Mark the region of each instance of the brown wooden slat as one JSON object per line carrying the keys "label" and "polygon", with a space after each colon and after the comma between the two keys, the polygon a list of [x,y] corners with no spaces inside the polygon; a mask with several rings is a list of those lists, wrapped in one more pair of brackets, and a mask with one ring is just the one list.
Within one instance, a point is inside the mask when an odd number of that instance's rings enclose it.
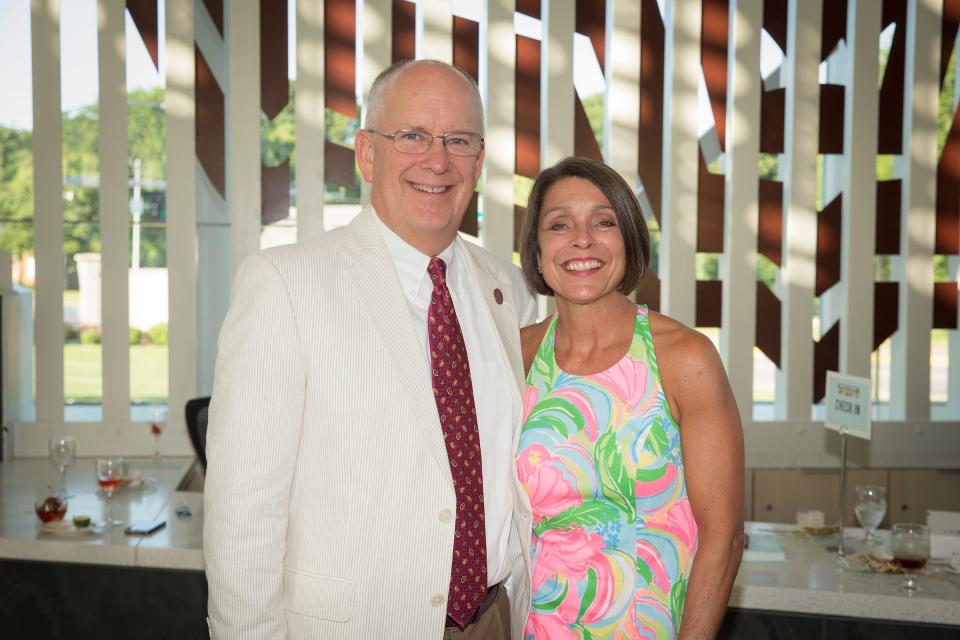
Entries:
{"label": "brown wooden slat", "polygon": [[813,403],[819,403],[825,396],[826,372],[839,370],[839,351],[840,321],[838,321],[814,344]]}
{"label": "brown wooden slat", "polygon": [[541,5],[540,0],[516,0],[516,12],[538,19],[541,17]]}
{"label": "brown wooden slat", "polygon": [[888,56],[879,98],[878,129],[878,154],[900,154],[902,150],[903,112],[903,102],[907,21],[907,11],[906,0],[883,0],[883,16],[882,29],[891,23],[896,23],[895,33]]}
{"label": "brown wooden slat", "polygon": [[933,329],[958,329],[958,294],[960,287],[957,282],[936,282],[934,286],[934,292]]}
{"label": "brown wooden slat", "polygon": [[783,183],[773,180],[760,180],[758,187],[759,195],[758,200],[759,210],[758,233],[758,252],[779,267],[782,267],[783,203]]}
{"label": "brown wooden slat", "polygon": [[940,64],[939,87],[943,86],[945,76],[953,49],[958,27],[960,27],[960,0],[944,0],[942,12],[941,37],[941,55]]}
{"label": "brown wooden slat", "polygon": [[664,26],[656,0],[641,0],[641,46],[640,63],[641,69],[639,126],[638,173],[657,222],[661,220],[663,132],[664,78],[664,57],[665,35]]}
{"label": "brown wooden slat", "polygon": [[785,54],[787,47],[787,0],[764,0],[763,13],[763,27]]}
{"label": "brown wooden slat", "polygon": [[697,223],[697,252],[722,253],[723,249],[723,243],[725,175],[710,173],[702,155],[698,153],[698,200]]}
{"label": "brown wooden slat", "polygon": [[960,253],[960,108],[955,112],[937,167],[935,254],[954,255]]}
{"label": "brown wooden slat", "polygon": [[822,154],[843,154],[843,131],[845,88],[841,85],[822,84],[820,90],[819,150]]}
{"label": "brown wooden slat", "polygon": [[650,310],[659,311],[660,295],[660,281],[656,273],[651,270],[646,270],[640,284],[636,290],[634,298],[638,304],[646,305]]}
{"label": "brown wooden slat", "polygon": [[404,0],[394,0],[392,7],[392,20],[391,61],[395,63],[404,60],[411,60],[415,58],[415,17],[416,7],[415,3]]}
{"label": "brown wooden slat", "polygon": [[901,180],[877,181],[877,208],[875,242],[875,251],[877,255],[898,255],[900,250],[901,208],[902,186]]}
{"label": "brown wooden slat", "polygon": [[515,165],[517,174],[533,179],[537,176],[540,170],[540,66],[541,58],[539,40],[517,35],[516,40],[516,69],[515,73],[516,89],[515,116]]}
{"label": "brown wooden slat", "polygon": [[266,226],[289,217],[290,197],[290,182],[289,159],[275,167],[269,167],[264,164],[261,168],[261,223]]}
{"label": "brown wooden slat", "polygon": [[781,318],[782,306],[780,300],[764,283],[757,281],[755,344],[777,368],[781,367]]}
{"label": "brown wooden slat", "polygon": [[478,193],[475,191],[472,196],[460,225],[459,231],[477,237],[478,235]]}
{"label": "brown wooden slat", "polygon": [[260,0],[260,74],[261,108],[268,119],[273,120],[283,109],[289,101],[288,56],[288,13],[285,5],[278,5],[274,0]]}
{"label": "brown wooden slat", "polygon": [[[158,11],[157,0],[127,0],[126,5],[132,19],[141,37],[153,63],[155,69],[159,69],[158,62],[158,45],[159,41],[158,26]],[[222,26],[220,30],[222,36]]]}
{"label": "brown wooden slat", "polygon": [[356,30],[356,0],[324,0],[324,44],[325,48],[324,71],[325,107],[351,118],[358,117],[355,91],[356,54],[355,50]]}
{"label": "brown wooden slat", "polygon": [[195,120],[196,132],[195,147],[196,155],[208,178],[221,197],[225,197],[225,110],[224,96],[199,48],[195,46],[195,85],[196,89]]}
{"label": "brown wooden slat", "polygon": [[223,4],[223,0],[203,0],[203,3],[208,12],[221,37],[223,37],[224,31]]}
{"label": "brown wooden slat", "polygon": [[825,59],[833,50],[839,42],[846,35],[847,19],[847,0],[823,0],[821,51],[821,60]]}
{"label": "brown wooden slat", "polygon": [[599,144],[595,136],[580,97],[574,92],[574,112],[575,120],[574,125],[575,129],[574,150],[574,154],[578,156],[588,157],[594,160],[602,162],[603,160]]}
{"label": "brown wooden slat", "polygon": [[821,84],[820,89],[819,150],[823,154],[843,154],[843,133],[844,111],[845,89],[843,85]]}
{"label": "brown wooden slat", "polygon": [[816,277],[815,295],[819,296],[839,281],[840,273],[841,240],[842,224],[842,194],[840,194],[819,213],[817,224]]}
{"label": "brown wooden slat", "polygon": [[898,327],[898,318],[899,290],[900,282],[874,282],[874,289],[873,337],[872,346],[875,350],[886,340],[895,333]]}
{"label": "brown wooden slat", "polygon": [[329,140],[325,140],[324,159],[324,181],[348,188],[353,188],[357,182],[357,176],[355,170],[355,154],[353,149],[340,145]]}
{"label": "brown wooden slat", "polygon": [[479,81],[479,24],[469,19],[453,16],[453,63],[471,75],[475,81]]}
{"label": "brown wooden slat", "polygon": [[783,153],[784,145],[785,89],[780,88],[770,91],[762,91],[761,96],[760,141],[760,152],[774,154]]}
{"label": "brown wooden slat", "polygon": [[722,308],[722,281],[716,280],[697,280],[696,285],[696,300],[695,323],[697,327],[707,327],[716,328],[721,326]]}
{"label": "brown wooden slat", "polygon": [[727,94],[727,67],[729,7],[729,0],[702,0],[701,63],[708,96],[721,149],[725,149],[725,125]]}
{"label": "brown wooden slat", "polygon": [[605,70],[605,35],[606,3],[595,0],[576,0],[575,15],[575,31],[588,37],[590,40],[602,72]]}

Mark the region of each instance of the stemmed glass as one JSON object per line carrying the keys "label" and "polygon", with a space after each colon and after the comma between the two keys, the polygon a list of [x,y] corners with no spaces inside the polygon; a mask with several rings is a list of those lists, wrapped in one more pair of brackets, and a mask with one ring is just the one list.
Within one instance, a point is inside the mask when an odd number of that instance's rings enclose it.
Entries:
{"label": "stemmed glass", "polygon": [[165,409],[157,409],[152,414],[152,419],[150,425],[150,431],[155,440],[155,447],[154,456],[155,460],[160,460],[160,450],[159,441],[164,429],[167,416],[167,413]]}
{"label": "stemmed glass", "polygon": [[908,595],[912,595],[922,590],[915,573],[924,567],[930,555],[930,532],[927,526],[919,524],[900,523],[892,526],[892,548],[894,560],[907,575],[907,579],[899,585],[899,589]]}
{"label": "stemmed glass", "polygon": [[879,542],[880,538],[875,532],[885,515],[887,507],[886,488],[882,486],[872,485],[856,485],[855,490],[855,514],[861,525],[865,530],[864,541],[870,544]]}
{"label": "stemmed glass", "polygon": [[126,477],[127,465],[122,457],[108,457],[96,459],[96,480],[107,496],[107,503],[106,524],[109,526],[115,526],[123,524],[123,520],[117,520],[113,519],[112,510],[112,500],[113,494]]}
{"label": "stemmed glass", "polygon": [[68,498],[67,493],[66,470],[75,457],[75,440],[73,436],[54,436],[49,439],[48,447],[50,459],[58,468],[61,475],[62,495]]}

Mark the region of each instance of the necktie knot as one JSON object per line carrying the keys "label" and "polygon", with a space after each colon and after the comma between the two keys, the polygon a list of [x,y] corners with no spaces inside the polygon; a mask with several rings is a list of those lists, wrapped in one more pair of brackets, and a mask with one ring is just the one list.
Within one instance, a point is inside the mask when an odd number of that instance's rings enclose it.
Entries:
{"label": "necktie knot", "polygon": [[429,262],[427,271],[432,280],[435,287],[444,286],[446,283],[446,264],[440,257],[432,257]]}

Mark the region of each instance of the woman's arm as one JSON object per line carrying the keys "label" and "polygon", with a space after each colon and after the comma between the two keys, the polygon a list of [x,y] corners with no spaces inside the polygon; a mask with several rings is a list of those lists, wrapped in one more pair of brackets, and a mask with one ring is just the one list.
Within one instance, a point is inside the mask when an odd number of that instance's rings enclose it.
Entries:
{"label": "woman's arm", "polygon": [[742,429],[738,410],[719,355],[707,337],[670,320],[665,338],[657,348],[664,389],[680,427],[686,485],[691,508],[699,529],[699,542],[687,588],[680,633],[680,639],[714,638],[722,622],[743,552],[743,526],[744,454]]}

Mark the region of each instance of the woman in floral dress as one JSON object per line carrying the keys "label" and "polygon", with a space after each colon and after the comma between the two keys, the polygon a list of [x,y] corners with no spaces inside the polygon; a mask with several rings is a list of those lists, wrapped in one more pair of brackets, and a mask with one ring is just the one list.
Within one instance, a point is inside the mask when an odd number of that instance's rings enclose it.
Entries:
{"label": "woman in floral dress", "polygon": [[717,633],[742,553],[743,447],[739,415],[720,359],[711,342],[701,334],[628,299],[644,275],[649,257],[649,238],[637,198],[623,179],[607,165],[582,158],[569,158],[542,173],[534,184],[521,237],[521,255],[526,280],[537,293],[555,296],[557,312],[521,334],[527,377],[524,424],[520,435],[517,468],[532,509],[532,607],[526,628],[527,638],[545,640],[619,638],[709,638]]}

